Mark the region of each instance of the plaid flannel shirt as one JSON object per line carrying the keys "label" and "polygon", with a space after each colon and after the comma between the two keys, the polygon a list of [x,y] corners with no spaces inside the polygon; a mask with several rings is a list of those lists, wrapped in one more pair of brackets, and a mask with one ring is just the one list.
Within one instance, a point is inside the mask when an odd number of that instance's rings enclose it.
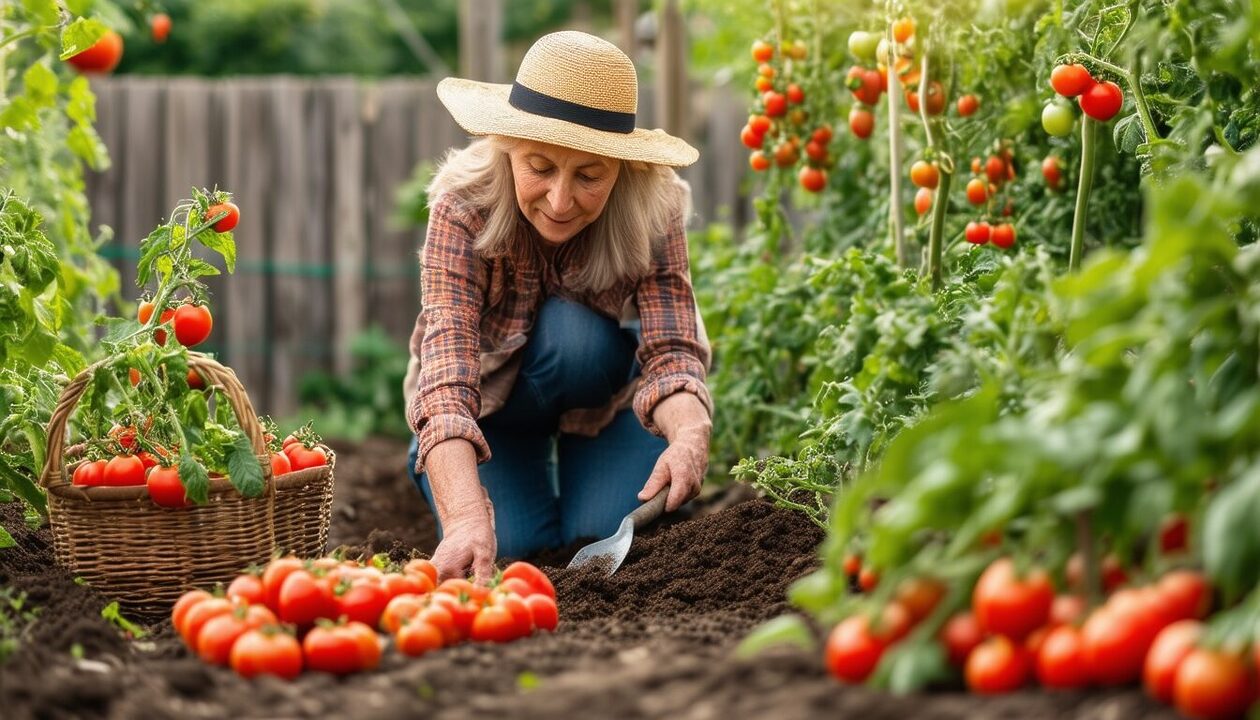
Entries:
{"label": "plaid flannel shirt", "polygon": [[549,259],[541,250],[535,229],[523,220],[509,257],[483,258],[474,253],[473,244],[485,219],[451,191],[434,199],[421,261],[421,308],[410,342],[411,359],[404,387],[408,421],[419,440],[417,471],[422,471],[428,451],[442,440],[459,437],[473,443],[479,464],[492,455],[476,420],[502,408],[515,382],[523,350],[541,303],[552,294],[581,303],[603,315],[624,322],[638,317],[642,336],[637,354],[642,374],[616,394],[605,407],[574,409],[560,417],[559,431],[595,437],[621,409],[632,407],[645,429],[662,436],[651,415],[659,402],[677,391],[695,394],[712,416],[712,400],[704,381],[712,355],[696,306],[690,278],[685,229],[682,216],[670,224],[666,236],[653,246],[651,270],[640,280],[625,280],[598,294],[570,289],[579,266],[583,234],[559,247]]}

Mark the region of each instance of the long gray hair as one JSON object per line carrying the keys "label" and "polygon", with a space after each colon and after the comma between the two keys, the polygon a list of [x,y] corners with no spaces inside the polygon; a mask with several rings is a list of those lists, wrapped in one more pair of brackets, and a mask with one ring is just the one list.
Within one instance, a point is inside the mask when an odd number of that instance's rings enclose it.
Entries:
{"label": "long gray hair", "polygon": [[[690,193],[688,187],[670,167],[622,160],[618,177],[601,214],[586,230],[586,257],[576,280],[581,289],[597,292],[609,288],[621,280],[641,278],[650,270],[653,243],[663,238],[671,222],[686,218],[690,211]],[[484,258],[500,257],[511,253],[511,244],[523,235],[517,231],[525,220],[518,211],[509,153],[515,143],[515,139],[501,136],[487,136],[448,152],[428,187],[430,204],[446,192],[454,192],[487,217],[484,226],[474,244],[474,251]]]}

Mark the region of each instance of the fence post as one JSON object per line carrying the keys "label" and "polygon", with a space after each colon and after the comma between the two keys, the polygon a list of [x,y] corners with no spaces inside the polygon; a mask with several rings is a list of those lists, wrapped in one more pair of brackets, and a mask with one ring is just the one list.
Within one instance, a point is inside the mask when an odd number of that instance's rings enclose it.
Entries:
{"label": "fence post", "polygon": [[686,129],[687,115],[686,110],[689,94],[687,90],[687,69],[684,26],[677,0],[667,0],[660,6],[656,49],[657,67],[657,125],[673,135],[686,139],[690,136]]}
{"label": "fence post", "polygon": [[504,82],[504,56],[502,50],[503,20],[503,0],[461,0],[459,7],[459,52],[461,77],[488,82]]}

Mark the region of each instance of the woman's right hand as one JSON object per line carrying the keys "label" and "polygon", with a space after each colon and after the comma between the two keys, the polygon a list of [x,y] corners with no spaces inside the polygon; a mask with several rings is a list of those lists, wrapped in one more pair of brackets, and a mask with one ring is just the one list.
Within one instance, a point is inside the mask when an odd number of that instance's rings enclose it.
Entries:
{"label": "woman's right hand", "polygon": [[438,571],[439,581],[454,577],[467,578],[471,567],[474,584],[485,584],[494,578],[495,570],[494,563],[497,550],[497,543],[493,522],[493,515],[487,498],[485,509],[479,508],[457,519],[453,519],[443,525],[443,538],[437,547],[431,559]]}

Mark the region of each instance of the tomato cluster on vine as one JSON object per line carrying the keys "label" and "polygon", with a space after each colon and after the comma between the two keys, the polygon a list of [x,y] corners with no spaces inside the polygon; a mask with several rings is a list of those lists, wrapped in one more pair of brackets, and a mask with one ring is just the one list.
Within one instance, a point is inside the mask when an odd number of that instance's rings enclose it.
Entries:
{"label": "tomato cluster on vine", "polygon": [[972,158],[970,166],[972,176],[965,188],[966,199],[971,205],[984,209],[984,215],[968,223],[964,231],[964,239],[975,246],[990,243],[1004,250],[1013,247],[1016,241],[1016,229],[1009,221],[989,222],[995,216],[1008,217],[1013,214],[1014,204],[1010,197],[1003,192],[1007,185],[1017,178],[1014,155],[1008,142],[999,142],[993,153],[983,160],[978,156]]}
{"label": "tomato cluster on vine", "polygon": [[809,128],[809,111],[805,108],[806,94],[798,83],[790,80],[794,72],[793,63],[804,60],[808,53],[804,43],[785,41],[778,50],[766,40],[756,40],[751,49],[753,59],[759,63],[754,86],[759,95],[748,122],[741,130],[741,142],[752,151],[749,158],[750,167],[757,172],[767,171],[772,167],[789,168],[800,162],[803,153],[806,160],[798,172],[798,181],[803,188],[814,193],[820,192],[827,184],[826,170],[835,164],[828,150],[832,137],[831,127],[823,123]]}

